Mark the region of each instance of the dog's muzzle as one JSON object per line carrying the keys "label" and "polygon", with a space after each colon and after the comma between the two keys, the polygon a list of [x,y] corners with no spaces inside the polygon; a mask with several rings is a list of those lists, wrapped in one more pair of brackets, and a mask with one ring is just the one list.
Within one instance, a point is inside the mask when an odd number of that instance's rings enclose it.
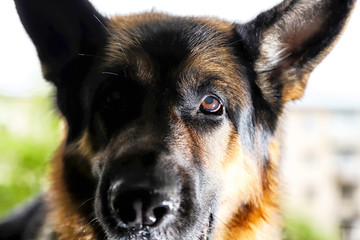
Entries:
{"label": "dog's muzzle", "polygon": [[181,184],[173,173],[165,167],[159,167],[159,154],[149,151],[140,152],[123,155],[120,157],[109,161],[102,174],[100,186],[97,195],[100,200],[97,204],[97,212],[104,227],[110,235],[117,236],[128,236],[133,235],[138,236],[145,234],[142,238],[147,239],[146,234],[149,234],[160,229],[165,229],[167,225],[172,224],[179,213]]}
{"label": "dog's muzzle", "polygon": [[117,220],[118,226],[125,229],[138,230],[150,227],[157,227],[164,223],[167,218],[171,217],[176,209],[175,204],[172,199],[167,193],[157,189],[151,188],[151,186],[146,186],[126,185],[124,187],[120,179],[110,187],[108,194],[109,205],[112,217]]}

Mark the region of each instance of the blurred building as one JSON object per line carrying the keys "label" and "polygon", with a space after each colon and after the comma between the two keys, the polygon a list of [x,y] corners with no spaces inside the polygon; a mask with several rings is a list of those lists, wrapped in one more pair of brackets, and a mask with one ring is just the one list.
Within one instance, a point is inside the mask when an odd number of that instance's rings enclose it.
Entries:
{"label": "blurred building", "polygon": [[338,239],[347,240],[360,240],[360,108],[343,110],[328,108],[290,107],[285,115],[283,127],[283,155],[282,170],[284,186],[286,195],[285,200],[287,207],[296,211],[307,217],[319,228],[329,234],[338,234]]}

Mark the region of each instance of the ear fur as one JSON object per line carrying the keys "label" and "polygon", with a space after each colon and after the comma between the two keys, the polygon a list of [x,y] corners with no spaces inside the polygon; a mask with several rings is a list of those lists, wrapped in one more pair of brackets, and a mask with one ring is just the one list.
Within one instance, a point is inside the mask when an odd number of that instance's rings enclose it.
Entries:
{"label": "ear fur", "polygon": [[277,104],[280,99],[282,103],[302,97],[310,73],[329,52],[332,48],[340,35],[346,24],[352,10],[355,4],[355,0],[286,0],[274,8],[261,14],[251,22],[238,28],[239,34],[248,38],[251,42],[253,50],[252,54],[256,56],[253,63],[254,68],[257,75],[257,84],[267,100],[272,104]]}
{"label": "ear fur", "polygon": [[61,72],[70,62],[79,57],[79,54],[95,54],[104,37],[104,30],[98,21],[106,22],[105,20],[93,7],[87,0],[15,0],[16,7],[22,23],[33,42],[37,50],[42,66],[43,73],[45,78],[55,83],[59,83]]}
{"label": "ear fur", "polygon": [[16,7],[22,23],[33,42],[37,50],[42,67],[44,77],[56,85],[57,106],[67,121],[68,133],[68,142],[77,137],[83,128],[84,115],[81,103],[81,90],[82,84],[90,69],[97,59],[105,44],[107,34],[104,25],[107,20],[99,14],[87,0],[15,0]]}

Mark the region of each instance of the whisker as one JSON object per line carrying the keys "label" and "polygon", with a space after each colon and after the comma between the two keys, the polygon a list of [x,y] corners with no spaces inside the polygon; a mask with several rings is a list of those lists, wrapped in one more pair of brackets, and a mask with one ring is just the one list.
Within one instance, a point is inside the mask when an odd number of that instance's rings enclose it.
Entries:
{"label": "whisker", "polygon": [[125,55],[125,51],[121,45],[121,44],[118,40],[109,30],[101,20],[94,14],[93,15],[95,18],[100,24],[107,32],[118,44],[124,54],[127,61],[129,64],[129,58],[128,60],[126,53]]}
{"label": "whisker", "polygon": [[92,197],[88,199],[83,202],[70,213],[69,213],[66,215],[67,217],[72,216],[76,213],[83,207],[88,203],[96,198],[94,197]]}
{"label": "whisker", "polygon": [[107,32],[107,33],[115,39],[113,35],[108,29],[102,22],[94,13],[93,15],[95,18],[100,24]]}
{"label": "whisker", "polygon": [[232,46],[237,43],[241,41],[241,39],[234,41],[228,44],[229,47]]}
{"label": "whisker", "polygon": [[[84,237],[85,233],[85,228],[90,225],[93,225],[96,221],[97,223],[98,219],[95,215],[94,211],[93,213],[90,214],[90,218],[91,217],[95,216],[95,217],[84,225],[83,226],[76,236],[75,236],[73,240],[82,239]],[[82,234],[82,236],[79,235]],[[96,230],[95,228],[94,230]]]}
{"label": "whisker", "polygon": [[[74,236],[73,240],[78,240],[82,238],[85,233],[85,227],[89,224],[85,224],[75,237]],[[82,234],[82,236],[79,235]]]}
{"label": "whisker", "polygon": [[92,197],[86,200],[81,204],[77,210],[78,210],[90,201],[93,200],[95,200],[95,197]]}
{"label": "whisker", "polygon": [[78,56],[85,57],[92,57],[97,58],[103,60],[107,60],[105,58],[98,56],[90,54],[79,53]]}
{"label": "whisker", "polygon": [[112,72],[101,72],[101,74],[108,75],[120,76],[119,75],[119,74]]}
{"label": "whisker", "polygon": [[225,226],[226,229],[228,229],[229,233],[230,231],[233,236],[235,240],[237,239],[237,237],[233,231],[231,231],[231,230],[219,217],[218,218],[214,212],[213,214],[210,210],[206,210],[211,214],[224,226]]}

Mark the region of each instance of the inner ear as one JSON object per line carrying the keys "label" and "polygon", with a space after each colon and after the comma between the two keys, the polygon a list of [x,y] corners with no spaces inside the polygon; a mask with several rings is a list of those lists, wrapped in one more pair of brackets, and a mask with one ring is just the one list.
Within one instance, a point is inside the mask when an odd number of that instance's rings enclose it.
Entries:
{"label": "inner ear", "polygon": [[254,61],[254,67],[257,74],[257,83],[268,102],[274,104],[278,103],[277,99],[281,99],[283,103],[292,100],[300,98],[303,94],[309,76],[312,71],[329,52],[335,44],[345,25],[355,4],[355,0],[324,0],[320,1],[306,0],[286,0],[272,9],[259,15],[256,19],[245,25],[240,33],[244,37],[244,32],[252,38],[257,48],[257,57]]}
{"label": "inner ear", "polygon": [[310,18],[317,9],[312,9],[304,16],[286,16],[279,21],[275,26],[264,33],[264,38],[261,45],[261,52],[264,59],[262,59],[263,63],[258,62],[258,71],[270,71],[278,68],[285,69],[292,66],[300,65],[305,62],[307,58],[311,58],[320,51],[320,46],[315,46],[320,43],[324,37],[325,32],[324,31],[327,27],[328,22],[327,20],[327,16],[319,16],[315,19]]}

